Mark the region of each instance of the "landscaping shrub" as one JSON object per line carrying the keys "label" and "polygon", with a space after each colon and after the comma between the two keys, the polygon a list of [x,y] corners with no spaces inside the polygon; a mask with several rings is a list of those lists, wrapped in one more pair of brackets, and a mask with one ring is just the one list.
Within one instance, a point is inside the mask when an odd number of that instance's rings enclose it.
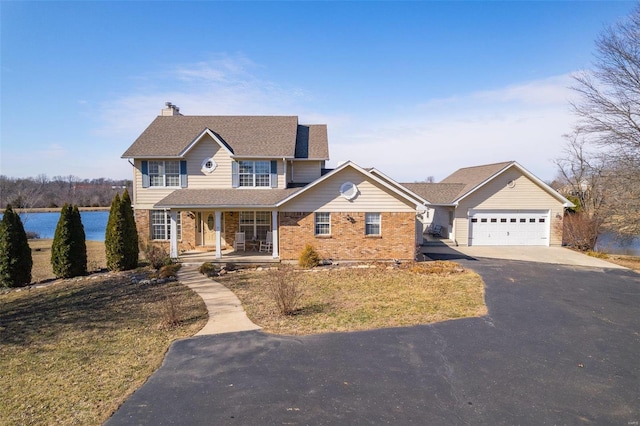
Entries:
{"label": "landscaping shrub", "polygon": [[298,281],[300,277],[290,265],[281,265],[276,269],[270,270],[267,275],[268,285],[268,291],[272,299],[275,303],[280,313],[284,315],[293,315],[299,307],[299,304],[303,296],[303,292],[302,287]]}
{"label": "landscaping shrub", "polygon": [[53,272],[56,277],[63,278],[70,278],[87,274],[87,265],[86,238],[78,207],[65,204],[62,208],[59,220],[55,232],[51,250],[51,263]]}
{"label": "landscaping shrub", "polygon": [[11,205],[7,205],[2,219],[0,222],[0,287],[18,287],[27,285],[31,282],[33,262],[31,252],[21,219],[18,214],[14,212]]}
{"label": "landscaping shrub", "polygon": [[158,274],[158,278],[164,279],[169,278],[176,278],[178,270],[180,269],[182,265],[178,263],[173,263],[171,264],[162,266],[159,270],[157,276]]}
{"label": "landscaping shrub", "polygon": [[215,276],[218,274],[219,270],[217,266],[213,263],[209,262],[204,262],[199,268],[199,272],[204,275],[210,278]]}
{"label": "landscaping shrub", "polygon": [[318,266],[320,262],[320,257],[311,244],[306,244],[299,258],[299,266],[305,268],[312,268]]}
{"label": "landscaping shrub", "polygon": [[165,265],[169,265],[173,263],[166,249],[162,246],[157,244],[150,243],[145,246],[145,256],[146,258],[154,269],[158,270]]}
{"label": "landscaping shrub", "polygon": [[597,217],[591,217],[583,212],[566,214],[562,222],[563,232],[563,244],[577,249],[583,251],[593,250],[596,244],[597,240],[603,221]]}

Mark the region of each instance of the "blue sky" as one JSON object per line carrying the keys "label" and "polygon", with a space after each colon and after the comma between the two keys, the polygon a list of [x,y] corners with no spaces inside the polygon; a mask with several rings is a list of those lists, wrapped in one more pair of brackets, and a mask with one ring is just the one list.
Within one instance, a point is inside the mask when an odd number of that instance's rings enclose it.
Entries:
{"label": "blue sky", "polygon": [[635,2],[18,2],[0,1],[1,33],[0,174],[14,177],[74,175],[83,178],[131,178],[131,166],[119,157],[170,100],[187,115],[298,115],[302,124],[327,123],[332,167],[347,158],[362,166],[375,167],[398,181],[411,182],[434,176],[437,182],[458,168],[514,159],[545,181],[557,174],[551,161],[562,153],[563,134],[568,133],[575,119],[569,109],[571,73],[591,67],[595,40],[604,28],[627,16],[636,6]]}

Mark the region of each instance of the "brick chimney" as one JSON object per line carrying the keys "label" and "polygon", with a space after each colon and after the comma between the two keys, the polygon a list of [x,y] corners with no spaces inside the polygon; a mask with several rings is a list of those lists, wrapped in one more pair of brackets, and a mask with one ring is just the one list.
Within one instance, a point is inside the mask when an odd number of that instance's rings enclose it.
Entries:
{"label": "brick chimney", "polygon": [[166,108],[162,109],[160,115],[163,116],[179,116],[183,115],[179,113],[179,107],[175,105],[170,102],[165,102]]}

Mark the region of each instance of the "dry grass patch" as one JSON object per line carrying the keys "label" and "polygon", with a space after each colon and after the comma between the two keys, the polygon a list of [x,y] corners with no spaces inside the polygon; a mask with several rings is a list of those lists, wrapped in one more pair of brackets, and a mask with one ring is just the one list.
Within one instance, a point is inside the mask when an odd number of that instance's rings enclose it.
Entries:
{"label": "dry grass patch", "polygon": [[640,257],[636,256],[618,255],[610,254],[606,260],[612,263],[618,264],[618,265],[626,267],[636,272],[640,273]]}
{"label": "dry grass patch", "polygon": [[484,302],[484,286],[480,276],[471,271],[464,270],[460,265],[453,262],[426,262],[422,263],[410,263],[400,268],[388,268],[386,264],[338,268],[318,268],[308,271],[296,270],[293,276],[300,288],[302,295],[296,311],[291,315],[282,315],[270,295],[269,271],[243,271],[214,278],[233,291],[240,299],[250,319],[270,333],[301,335],[340,331],[350,331],[431,323],[450,319],[485,315],[487,311]]}
{"label": "dry grass patch", "polygon": [[[40,282],[46,280],[55,278],[51,265],[51,248],[53,240],[49,239],[31,239],[28,242],[32,252],[33,265],[32,272],[32,282]],[[87,270],[91,272],[106,268],[106,258],[104,242],[92,241],[86,241],[87,251]]]}
{"label": "dry grass patch", "polygon": [[132,282],[133,273],[142,278],[151,274],[148,270],[134,272],[104,273],[76,279],[58,281],[40,288],[30,288],[0,294],[0,381],[2,385],[2,396],[0,400],[0,423],[7,425],[102,424],[130,394],[142,385],[152,372],[158,368],[171,342],[178,338],[191,336],[206,323],[207,315],[203,300],[186,287],[171,281],[159,284],[146,281]]}

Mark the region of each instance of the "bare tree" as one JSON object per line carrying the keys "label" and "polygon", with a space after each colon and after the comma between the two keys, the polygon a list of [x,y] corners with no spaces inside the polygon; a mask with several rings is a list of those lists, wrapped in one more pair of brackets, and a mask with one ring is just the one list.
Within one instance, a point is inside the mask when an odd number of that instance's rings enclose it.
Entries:
{"label": "bare tree", "polygon": [[[602,191],[606,196],[601,202],[608,211],[605,222],[605,226],[624,236],[640,235],[640,222],[637,215],[640,209],[640,112],[640,5],[629,17],[604,31],[596,43],[594,70],[580,73],[574,77],[576,84],[572,89],[580,95],[578,101],[571,103],[578,120],[575,131],[585,142],[601,149],[606,160],[601,182],[604,187]],[[580,169],[579,154],[576,168]]]}

